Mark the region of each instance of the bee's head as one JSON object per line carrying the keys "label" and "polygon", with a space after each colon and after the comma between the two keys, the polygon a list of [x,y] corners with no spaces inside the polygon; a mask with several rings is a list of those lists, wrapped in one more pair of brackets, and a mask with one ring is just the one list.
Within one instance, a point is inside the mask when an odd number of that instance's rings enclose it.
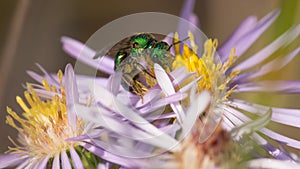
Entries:
{"label": "bee's head", "polygon": [[152,47],[154,41],[155,41],[153,36],[151,34],[143,33],[141,34],[140,34],[133,36],[130,40],[131,44],[132,42],[132,47],[136,49],[142,48],[143,49],[147,48]]}

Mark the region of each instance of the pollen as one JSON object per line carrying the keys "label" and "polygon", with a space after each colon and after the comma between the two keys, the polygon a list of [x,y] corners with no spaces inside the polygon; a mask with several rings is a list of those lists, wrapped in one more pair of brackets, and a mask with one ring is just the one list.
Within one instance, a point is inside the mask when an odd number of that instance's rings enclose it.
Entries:
{"label": "pollen", "polygon": [[16,129],[19,133],[19,137],[18,139],[19,145],[10,138],[15,147],[9,147],[8,153],[22,153],[30,156],[43,158],[48,155],[54,155],[59,153],[63,150],[68,150],[70,146],[76,146],[76,142],[66,142],[65,139],[76,136],[81,133],[77,128],[76,131],[68,125],[68,120],[66,106],[66,99],[65,90],[63,86],[62,79],[63,75],[61,71],[58,72],[58,77],[60,84],[59,88],[50,85],[46,80],[42,80],[43,89],[45,92],[54,93],[51,99],[47,99],[41,98],[33,88],[32,86],[28,85],[27,89],[24,93],[25,100],[18,96],[17,95],[16,100],[19,105],[23,109],[24,113],[20,116],[9,107],[7,109],[8,115],[6,121],[6,123]]}
{"label": "pollen", "polygon": [[[230,89],[228,87],[231,81],[241,72],[237,70],[233,71],[228,75],[226,75],[228,69],[236,62],[237,56],[234,54],[236,53],[234,47],[231,51],[227,61],[223,63],[220,62],[217,54],[216,49],[218,45],[218,41],[216,40],[208,39],[204,44],[204,51],[201,57],[198,56],[197,51],[198,47],[195,43],[193,35],[190,31],[188,34],[190,42],[190,47],[184,43],[182,52],[181,53],[178,44],[176,49],[175,47],[175,60],[173,63],[173,69],[175,69],[184,66],[186,67],[187,72],[195,72],[197,77],[203,77],[199,80],[197,89],[199,93],[204,90],[209,90],[213,95],[218,97],[218,101],[226,100],[236,86]],[[178,34],[175,34],[175,41],[178,41]]]}

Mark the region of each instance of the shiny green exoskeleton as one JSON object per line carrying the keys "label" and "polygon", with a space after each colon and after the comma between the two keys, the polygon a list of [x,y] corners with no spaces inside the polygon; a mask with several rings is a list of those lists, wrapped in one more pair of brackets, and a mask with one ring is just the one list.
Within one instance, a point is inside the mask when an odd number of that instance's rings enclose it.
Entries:
{"label": "shiny green exoskeleton", "polygon": [[122,72],[123,74],[121,83],[124,88],[140,96],[145,95],[150,87],[153,87],[156,83],[155,76],[153,70],[154,63],[161,65],[169,73],[172,69],[172,64],[174,60],[174,56],[171,55],[169,51],[171,46],[175,44],[169,45],[163,41],[159,41],[155,38],[153,34],[147,33],[140,33],[142,34],[137,34],[130,37],[126,38],[115,45],[108,53],[111,57],[111,53],[116,52],[115,57],[115,63],[114,70],[117,72]]}

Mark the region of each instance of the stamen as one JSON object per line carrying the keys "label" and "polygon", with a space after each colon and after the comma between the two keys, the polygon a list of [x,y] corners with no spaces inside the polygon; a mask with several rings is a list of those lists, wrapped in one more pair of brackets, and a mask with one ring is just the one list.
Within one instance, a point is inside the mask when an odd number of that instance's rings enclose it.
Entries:
{"label": "stamen", "polygon": [[[232,93],[233,89],[228,89],[231,82],[240,72],[239,70],[232,71],[229,75],[225,77],[227,70],[236,62],[237,58],[236,54],[236,50],[234,47],[231,51],[227,61],[223,63],[219,61],[217,57],[216,50],[218,43],[217,39],[211,40],[213,39],[208,39],[204,44],[204,52],[200,58],[197,54],[197,47],[195,43],[193,34],[190,31],[188,34],[192,50],[185,43],[183,46],[183,52],[179,54],[179,49],[175,49],[175,60],[173,64],[173,69],[180,68],[178,67],[185,66],[188,72],[196,72],[196,78],[201,77],[203,78],[198,82],[198,86],[197,91],[200,92],[204,90],[208,90],[218,97],[213,99],[222,100],[226,100],[228,96]],[[178,37],[178,34],[175,34],[175,38]],[[189,81],[193,79],[188,79]]]}
{"label": "stamen", "polygon": [[14,141],[10,139],[15,146],[14,148],[9,148],[9,152],[14,153],[22,153],[34,156],[38,158],[42,158],[46,155],[54,155],[60,153],[61,151],[69,149],[69,147],[78,144],[75,142],[66,142],[65,140],[68,138],[78,136],[83,130],[79,127],[84,127],[81,125],[80,119],[77,121],[79,129],[74,131],[68,124],[66,105],[66,100],[65,89],[63,85],[63,75],[61,70],[57,74],[60,84],[60,88],[58,91],[55,86],[51,86],[44,78],[42,81],[43,87],[44,85],[44,90],[58,93],[50,99],[45,100],[38,95],[34,90],[33,86],[27,85],[27,91],[23,92],[28,105],[25,102],[21,97],[17,96],[16,98],[17,102],[24,111],[25,112],[21,115],[25,118],[20,117],[18,114],[8,107],[7,108],[8,115],[6,119],[6,123],[13,127],[18,131],[20,136],[19,139],[21,145],[17,145]]}
{"label": "stamen", "polygon": [[27,106],[24,102],[23,99],[18,96],[17,95],[16,100],[17,102],[25,112],[29,112],[29,108]]}

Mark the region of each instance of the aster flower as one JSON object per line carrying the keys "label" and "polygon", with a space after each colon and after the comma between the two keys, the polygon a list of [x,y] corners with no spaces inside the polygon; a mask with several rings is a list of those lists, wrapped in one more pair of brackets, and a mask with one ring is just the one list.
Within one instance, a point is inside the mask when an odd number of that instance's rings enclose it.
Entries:
{"label": "aster flower", "polygon": [[9,148],[6,154],[0,155],[0,168],[12,167],[23,168],[82,168],[96,168],[98,163],[91,163],[89,159],[99,159],[91,154],[80,146],[80,142],[69,142],[65,140],[71,137],[79,136],[88,132],[92,129],[93,125],[90,123],[86,123],[73,112],[75,103],[80,103],[78,95],[78,90],[72,66],[67,64],[64,75],[60,70],[55,77],[47,73],[42,67],[38,65],[44,73],[44,77],[31,71],[27,73],[41,84],[27,83],[27,90],[24,92],[25,100],[18,96],[15,98],[24,112],[21,116],[8,107],[7,110],[8,114],[6,122],[18,131],[18,138],[17,143],[10,138],[14,146]]}
{"label": "aster flower", "polygon": [[[231,157],[230,155],[223,158],[223,152],[229,152],[230,146],[229,136],[225,132],[220,125],[214,135],[202,144],[199,144],[198,140],[199,132],[206,132],[203,128],[202,123],[198,118],[208,106],[210,102],[210,93],[204,90],[200,95],[196,94],[196,88],[191,89],[190,100],[194,100],[190,106],[184,107],[180,104],[172,108],[176,115],[182,118],[183,124],[177,123],[165,123],[161,122],[159,125],[155,126],[148,121],[147,117],[142,117],[141,112],[136,109],[132,109],[125,104],[112,93],[102,88],[95,101],[99,104],[94,105],[98,108],[93,108],[77,105],[76,109],[82,117],[104,128],[100,136],[92,135],[86,135],[86,139],[90,140],[95,151],[96,150],[102,148],[115,154],[124,160],[130,161],[130,163],[122,164],[118,161],[112,161],[127,168],[204,168],[216,166],[216,162],[223,163]],[[166,95],[174,88],[171,80],[163,69],[159,65],[155,65],[155,72],[159,86]],[[228,167],[233,167],[232,163],[242,162],[242,160],[232,161]],[[106,113],[105,109],[109,109],[111,114]],[[155,118],[163,119],[160,115]],[[180,131],[181,135],[174,134]],[[171,102],[174,106],[177,102]],[[221,145],[228,143],[226,147]],[[174,78],[173,82],[179,80]],[[211,158],[215,156],[215,160]],[[71,140],[77,140],[76,138]]]}
{"label": "aster flower", "polygon": [[[299,128],[297,122],[299,110],[273,107],[264,106],[237,99],[232,96],[232,93],[247,92],[269,92],[292,93],[298,93],[297,81],[275,81],[251,82],[251,80],[262,76],[268,73],[278,70],[288,64],[299,52],[299,47],[285,56],[266,61],[271,55],[279,49],[289,44],[299,36],[299,25],[287,31],[270,44],[245,61],[237,62],[237,60],[257,39],[274,21],[279,14],[279,11],[274,11],[257,22],[255,17],[251,16],[244,21],[233,34],[221,47],[217,49],[218,44],[216,40],[207,40],[204,45],[204,53],[197,53],[197,44],[193,40],[193,33],[189,34],[191,44],[184,46],[182,50],[176,48],[174,52],[176,57],[174,65],[174,71],[178,70],[183,66],[187,68],[185,70],[194,74],[196,78],[202,78],[197,80],[197,88],[198,92],[208,90],[212,93],[210,106],[208,115],[213,115],[222,120],[222,127],[227,131],[232,133],[232,136],[236,141],[243,142],[242,134],[247,134],[259,145],[263,148],[272,156],[276,159],[282,160],[297,161],[296,157],[287,151],[281,148],[268,142],[265,136],[278,142],[279,147],[285,145],[299,149],[299,141],[285,136],[264,127],[269,120]],[[108,56],[103,56],[100,64],[100,60],[93,60],[96,52],[77,41],[63,36],[62,40],[65,51],[80,60],[102,71],[110,74],[113,73],[113,62]],[[183,18],[196,22],[195,16],[192,12],[193,1],[187,1],[183,14]],[[269,159],[260,159],[259,163],[253,162],[248,163],[252,167],[273,167],[265,162]],[[261,115],[263,120],[258,122],[248,117],[245,111],[252,114]],[[214,130],[208,135],[211,135],[220,130],[217,125],[213,125]],[[280,167],[291,165],[297,166],[297,164],[282,162]],[[184,123],[185,116],[176,114],[177,118]],[[179,29],[179,35],[184,34],[183,30]],[[260,69],[253,69],[259,64]],[[220,60],[216,59],[218,54]],[[210,138],[205,136],[206,140]]]}

